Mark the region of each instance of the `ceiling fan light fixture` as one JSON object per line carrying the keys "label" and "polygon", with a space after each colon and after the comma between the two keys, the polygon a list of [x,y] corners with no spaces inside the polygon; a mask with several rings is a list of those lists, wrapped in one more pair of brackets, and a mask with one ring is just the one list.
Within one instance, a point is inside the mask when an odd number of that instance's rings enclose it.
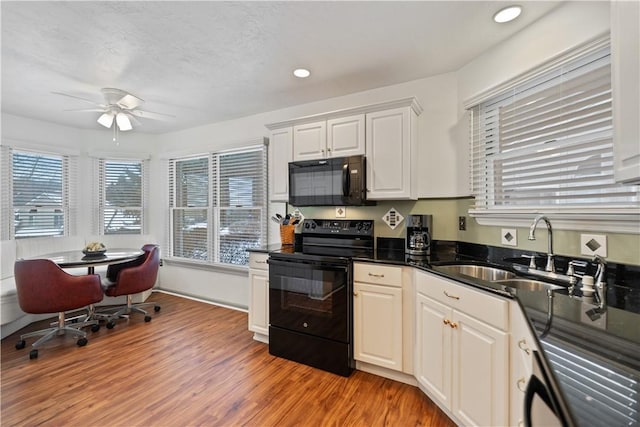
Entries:
{"label": "ceiling fan light fixture", "polygon": [[130,120],[128,116],[124,113],[121,112],[116,115],[116,120],[119,130],[123,131],[127,131],[132,129],[132,125]]}
{"label": "ceiling fan light fixture", "polygon": [[114,120],[114,115],[111,113],[103,113],[97,120],[98,123],[107,128],[111,128],[112,125]]}

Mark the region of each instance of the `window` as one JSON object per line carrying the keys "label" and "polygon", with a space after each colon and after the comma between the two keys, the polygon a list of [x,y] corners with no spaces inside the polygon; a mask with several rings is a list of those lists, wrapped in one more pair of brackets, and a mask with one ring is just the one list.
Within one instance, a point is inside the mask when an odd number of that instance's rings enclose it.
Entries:
{"label": "window", "polygon": [[637,212],[640,202],[640,187],[617,184],[614,179],[613,156],[610,55],[608,47],[600,47],[566,61],[559,66],[536,73],[529,78],[471,108],[471,185],[476,204],[469,213],[478,217],[508,213],[529,215],[538,212],[562,214],[613,213]]}
{"label": "window", "polygon": [[99,234],[107,235],[114,234],[143,234],[144,226],[144,207],[146,200],[146,165],[144,161],[136,160],[111,160],[99,159],[98,164],[99,175],[98,180],[98,214]]}
{"label": "window", "polygon": [[171,253],[173,257],[213,264],[248,265],[248,254],[245,250],[265,244],[266,238],[266,149],[262,146],[246,149],[216,153],[190,158],[174,159],[169,162],[170,187]]}
{"label": "window", "polygon": [[47,236],[69,235],[74,233],[71,226],[75,225],[75,189],[74,180],[77,161],[75,157],[14,150],[3,146],[3,180],[8,179],[9,185],[7,190],[3,190],[3,205],[12,207],[12,213],[6,217],[3,209],[2,239]]}

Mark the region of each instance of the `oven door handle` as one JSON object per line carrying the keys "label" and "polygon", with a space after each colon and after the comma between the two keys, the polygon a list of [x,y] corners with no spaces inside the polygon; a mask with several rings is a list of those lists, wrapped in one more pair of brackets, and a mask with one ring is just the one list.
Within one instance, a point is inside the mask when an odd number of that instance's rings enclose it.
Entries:
{"label": "oven door handle", "polygon": [[320,262],[316,261],[304,260],[288,260],[286,261],[269,258],[266,262],[271,266],[287,268],[291,268],[293,266],[306,269],[321,269],[334,271],[338,271],[349,272],[349,266],[340,264]]}

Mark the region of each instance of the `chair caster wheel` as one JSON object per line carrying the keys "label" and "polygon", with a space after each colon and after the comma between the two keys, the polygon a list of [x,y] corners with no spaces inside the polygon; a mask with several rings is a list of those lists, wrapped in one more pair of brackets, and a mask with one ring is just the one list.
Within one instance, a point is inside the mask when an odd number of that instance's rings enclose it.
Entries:
{"label": "chair caster wheel", "polygon": [[161,307],[159,306],[154,306],[154,310],[155,312],[159,312],[161,309]]}
{"label": "chair caster wheel", "polygon": [[30,351],[29,356],[30,359],[36,359],[38,356],[38,350],[36,349],[34,349]]}
{"label": "chair caster wheel", "polygon": [[89,341],[85,338],[80,338],[79,340],[78,338],[77,344],[79,347],[86,346],[86,345],[88,342]]}
{"label": "chair caster wheel", "polygon": [[113,321],[109,321],[106,325],[107,328],[109,329],[113,329],[115,326],[115,322]]}
{"label": "chair caster wheel", "polygon": [[147,317],[146,315],[144,319],[145,321],[146,322],[150,322],[152,319],[152,317],[147,315]]}
{"label": "chair caster wheel", "polygon": [[17,350],[24,349],[26,344],[25,340],[21,340],[16,343],[15,347]]}
{"label": "chair caster wheel", "polygon": [[99,331],[100,327],[100,325],[99,324],[95,324],[91,326],[91,330],[92,332],[96,332]]}

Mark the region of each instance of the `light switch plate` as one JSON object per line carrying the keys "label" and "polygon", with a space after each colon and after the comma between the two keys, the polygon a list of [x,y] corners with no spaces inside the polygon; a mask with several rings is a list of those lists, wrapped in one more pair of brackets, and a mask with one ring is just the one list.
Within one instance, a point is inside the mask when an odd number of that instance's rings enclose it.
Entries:
{"label": "light switch plate", "polygon": [[607,257],[607,242],[606,235],[586,234],[580,234],[580,246],[581,254],[591,256],[598,255],[603,257]]}
{"label": "light switch plate", "polygon": [[509,228],[509,229],[505,228],[501,229],[501,243],[502,245],[511,246],[517,246],[517,231],[518,230]]}
{"label": "light switch plate", "polygon": [[335,217],[338,218],[345,218],[346,216],[346,207],[336,207],[335,210]]}

